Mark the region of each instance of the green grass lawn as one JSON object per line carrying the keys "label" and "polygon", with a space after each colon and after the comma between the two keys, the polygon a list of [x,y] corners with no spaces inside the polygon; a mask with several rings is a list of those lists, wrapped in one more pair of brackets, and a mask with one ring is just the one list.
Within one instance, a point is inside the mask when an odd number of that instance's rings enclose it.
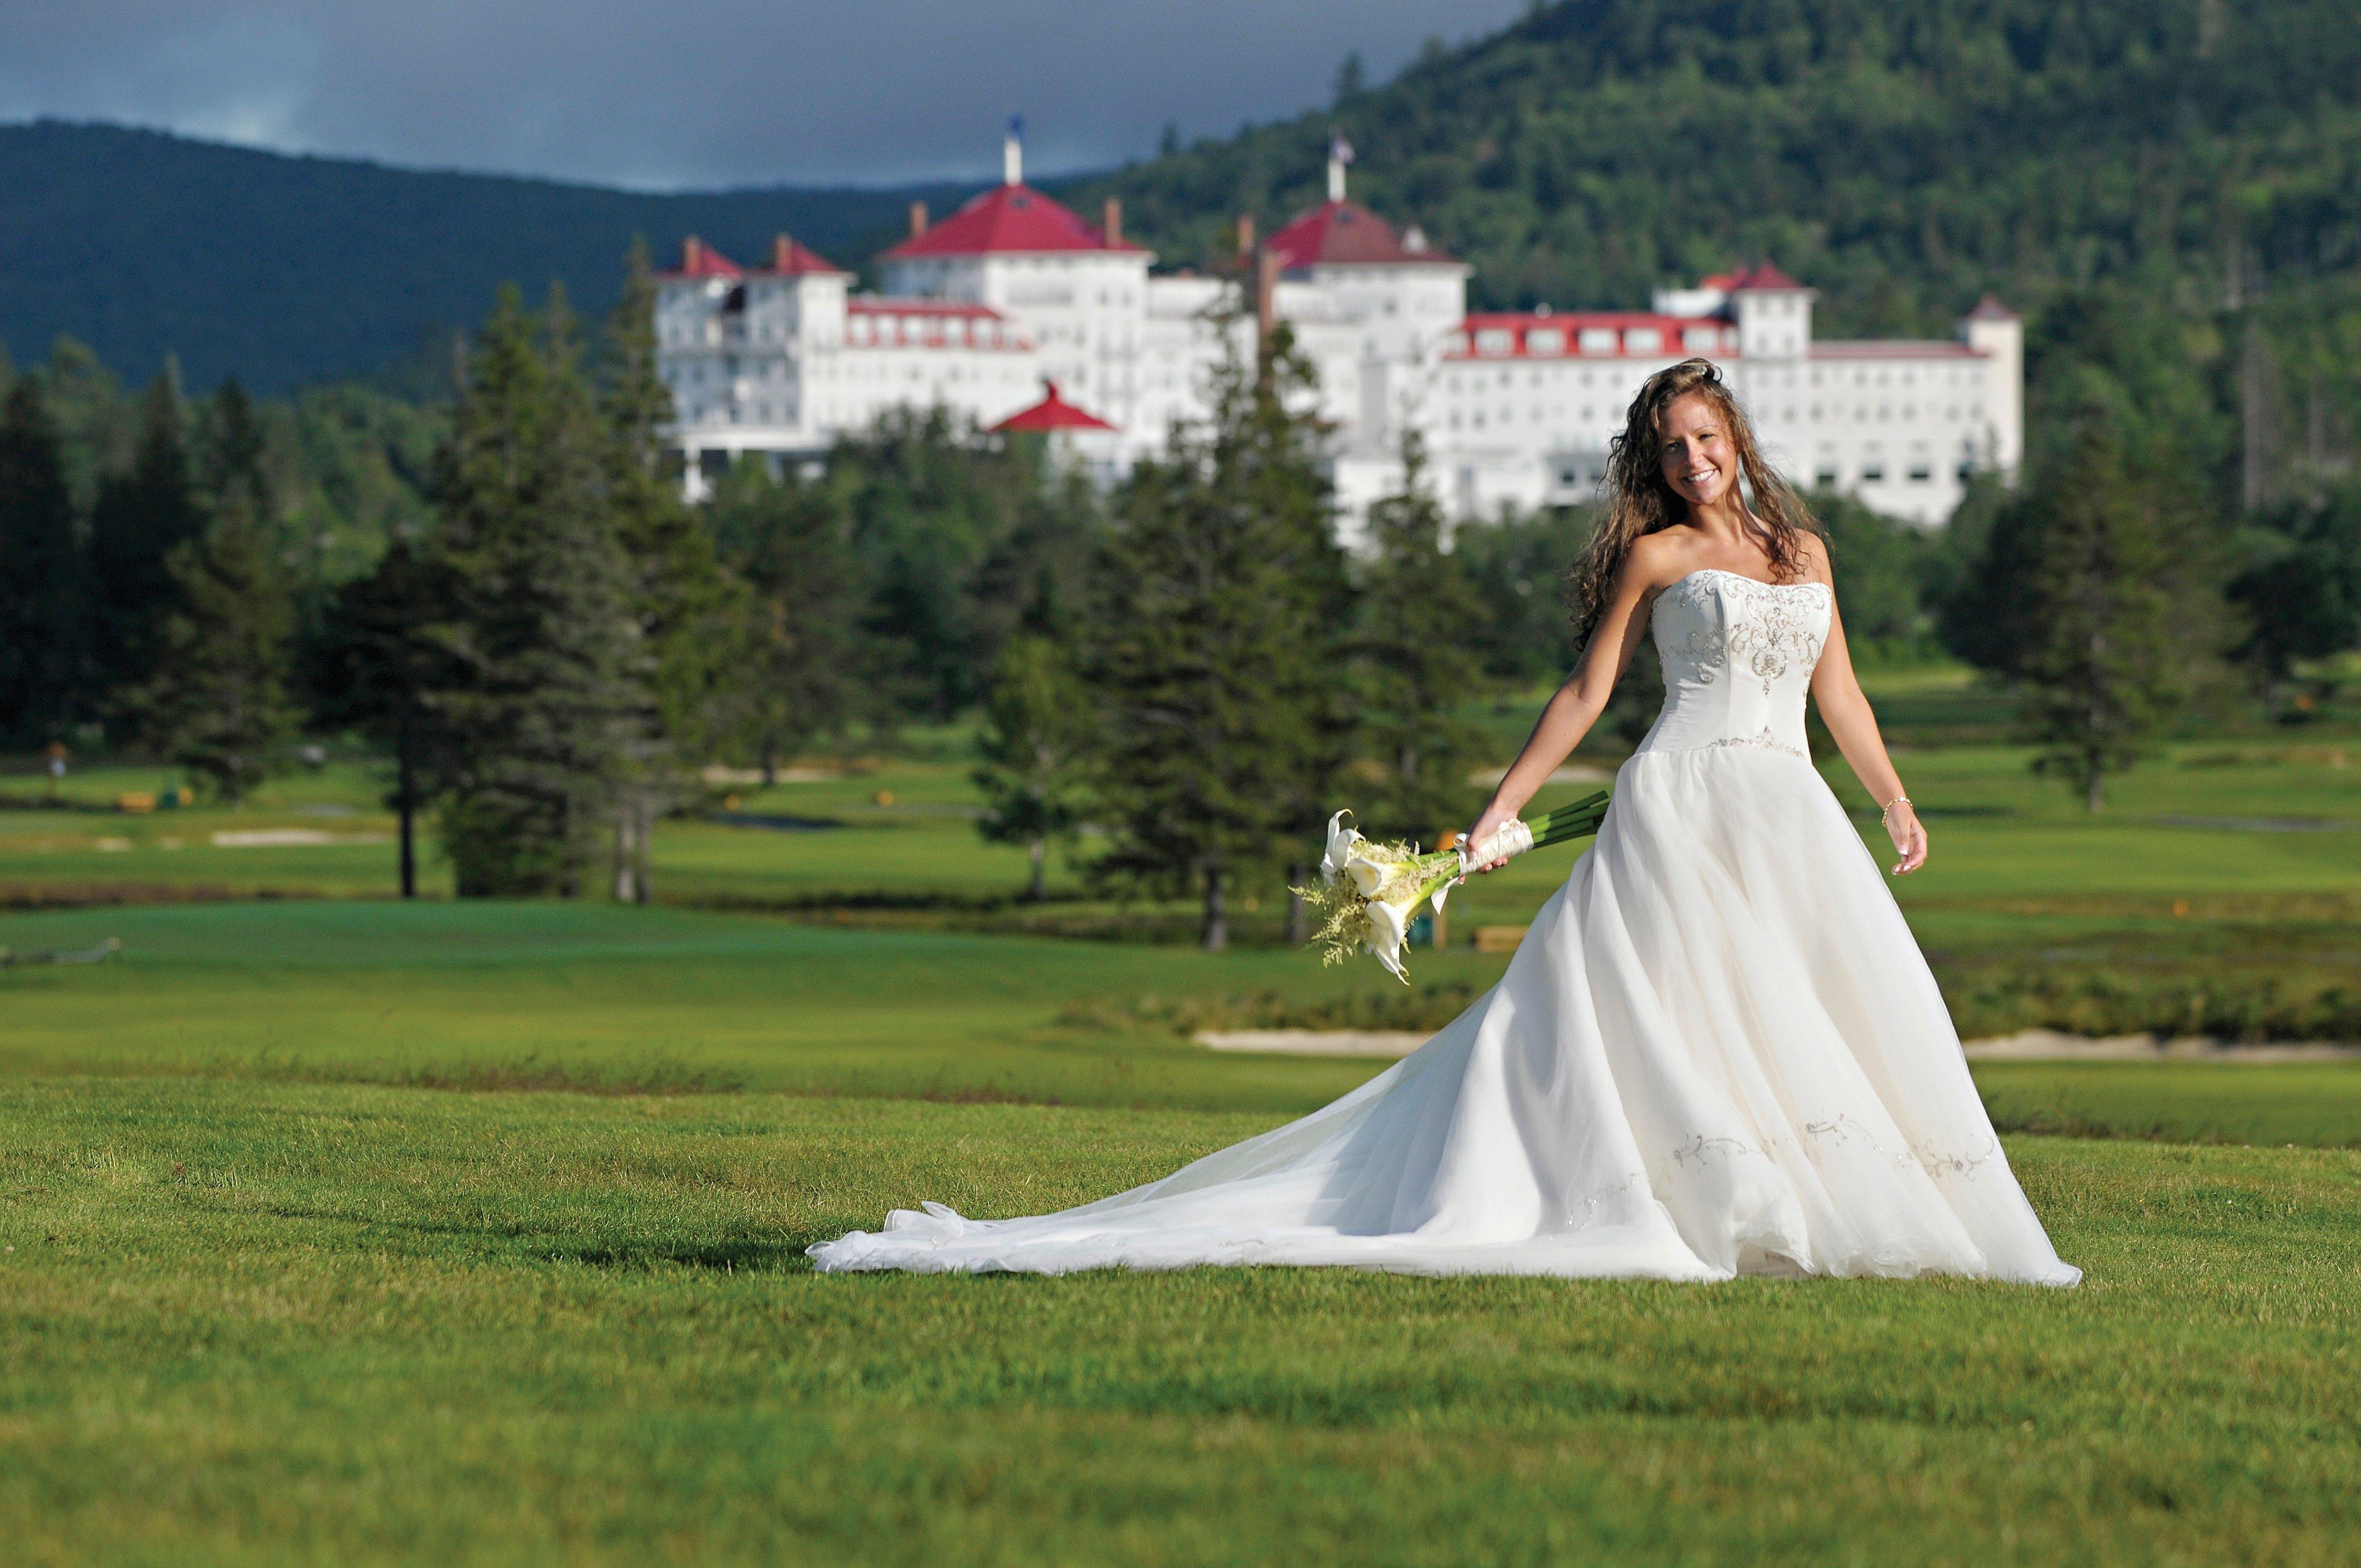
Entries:
{"label": "green grass lawn", "polygon": [[312,901],[27,914],[0,918],[0,942],[21,950],[124,939],[106,964],[0,970],[0,1555],[26,1564],[856,1563],[2328,1563],[2344,1560],[2361,1506],[2352,1278],[2361,1261],[2361,1065],[2005,1064],[1978,1073],[2004,1124],[2109,1136],[2011,1135],[2012,1158],[2086,1288],[2064,1294],[1956,1281],[1654,1284],[1420,1280],[1296,1269],[1015,1278],[817,1277],[800,1249],[926,1198],[984,1217],[1067,1205],[1148,1178],[1334,1096],[1378,1063],[1216,1055],[1076,999],[1378,981],[1292,954],[864,929],[669,909]]}
{"label": "green grass lawn", "polygon": [[1060,1205],[1145,1178],[1268,1124],[1268,1114],[741,1096],[609,1098],[243,1082],[64,1079],[1,1084],[0,1507],[13,1563],[958,1563],[2321,1564],[2347,1562],[2361,1517],[2361,1397],[2350,1283],[2361,1263],[2360,1154],[2018,1137],[2012,1153],[2064,1253],[2090,1272],[2071,1294],[1959,1282],[1742,1282],[1722,1287],[1400,1278],[1333,1271],[1241,1270],[1045,1278],[817,1277],[799,1249],[924,1195],[986,1214]]}

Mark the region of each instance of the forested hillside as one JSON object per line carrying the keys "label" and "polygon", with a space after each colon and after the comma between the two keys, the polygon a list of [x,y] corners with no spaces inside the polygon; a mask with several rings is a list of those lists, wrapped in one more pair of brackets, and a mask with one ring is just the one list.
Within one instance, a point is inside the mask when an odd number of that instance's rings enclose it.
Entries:
{"label": "forested hillside", "polygon": [[500,282],[516,281],[534,294],[559,279],[584,313],[601,311],[615,298],[624,251],[636,235],[662,252],[694,232],[732,254],[756,255],[783,229],[824,251],[867,248],[868,237],[889,231],[911,196],[945,197],[936,191],[777,190],[656,195],[488,175],[399,170],[356,159],[295,158],[115,126],[45,122],[0,127],[0,344],[20,362],[42,355],[61,334],[85,344],[119,374],[143,379],[170,353],[200,390],[233,373],[258,391],[372,371],[418,354],[423,338],[479,319]]}
{"label": "forested hillside", "polygon": [[2346,0],[1563,0],[1483,42],[1430,54],[1387,85],[1361,88],[1347,71],[1333,109],[1184,149],[1084,188],[1124,195],[1128,226],[1175,260],[1218,253],[1237,210],[1276,218],[1316,200],[1331,126],[1358,149],[1354,192],[1397,220],[1413,219],[1477,267],[1475,296],[1484,303],[1640,304],[1653,286],[1765,256],[1817,287],[1830,330],[1872,333],[1941,330],[1987,287],[2030,306],[2092,282],[2130,280],[2189,307],[2235,301],[2276,281],[2361,265],[2361,30]]}

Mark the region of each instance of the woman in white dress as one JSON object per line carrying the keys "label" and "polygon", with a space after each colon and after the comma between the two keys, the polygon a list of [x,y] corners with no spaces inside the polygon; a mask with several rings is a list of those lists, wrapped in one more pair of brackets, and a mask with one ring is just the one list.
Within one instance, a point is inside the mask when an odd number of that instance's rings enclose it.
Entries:
{"label": "woman in white dress", "polygon": [[1540,911],[1499,983],[1412,1055],[1321,1111],[1131,1190],[1059,1214],[972,1222],[937,1203],[809,1249],[821,1270],[1034,1271],[1248,1264],[1352,1266],[1433,1275],[1490,1273],[1713,1280],[1748,1273],[1908,1276],[1935,1272],[2068,1287],[2081,1272],[2059,1260],[2010,1169],[1975,1090],[1938,990],[1878,870],[1807,754],[1803,704],[1807,687],[1845,759],[1879,804],[1904,875],[1924,864],[1928,846],[1850,665],[1824,551],[1801,503],[1761,457],[1743,415],[1709,363],[1693,359],[1657,374],[1638,395],[1609,466],[1609,510],[1575,574],[1584,652],[1467,836],[1478,843],[1512,817],[1587,734],[1645,636],[1653,635],[1667,690],[1658,721],[1621,771],[1598,839]]}

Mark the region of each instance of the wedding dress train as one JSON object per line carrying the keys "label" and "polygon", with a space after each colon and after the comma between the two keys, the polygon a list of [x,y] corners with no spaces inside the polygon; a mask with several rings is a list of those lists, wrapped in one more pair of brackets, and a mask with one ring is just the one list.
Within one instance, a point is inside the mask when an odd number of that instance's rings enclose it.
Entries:
{"label": "wedding dress train", "polygon": [[2015,1179],[1974,1088],[1940,994],[1875,862],[1806,755],[1803,700],[1831,620],[1828,590],[1713,570],[1692,573],[1657,597],[1652,624],[1668,689],[1657,723],[1620,773],[1598,839],[1541,910],[1499,982],[1419,1050],[1326,1108],[1137,1189],[1058,1214],[973,1221],[936,1203],[809,1249],[820,1270],[1033,1271],[1256,1264],[1350,1266],[1433,1275],[1490,1273],[1708,1280],[1752,1273],[1905,1276],[1932,1271],[2060,1286],[2074,1284]]}

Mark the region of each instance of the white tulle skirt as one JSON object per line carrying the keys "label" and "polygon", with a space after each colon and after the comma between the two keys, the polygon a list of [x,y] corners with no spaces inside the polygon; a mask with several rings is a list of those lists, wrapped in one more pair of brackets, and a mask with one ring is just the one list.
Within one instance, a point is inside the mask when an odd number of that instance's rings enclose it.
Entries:
{"label": "white tulle skirt", "polygon": [[1937,1272],[2068,1287],[2081,1273],[2059,1260],[2014,1177],[1977,1094],[1940,994],[1876,864],[1810,763],[1769,747],[1720,746],[1638,753],[1624,767],[1601,835],[1540,912],[1500,981],[1418,1051],[1326,1108],[1144,1186],[1062,1213],[998,1221],[971,1221],[936,1203],[809,1249],[820,1270],[1032,1271],[1228,1265],[1345,1266],[1433,1275],[1488,1273],[1709,1280],[1752,1273],[1904,1276]]}

